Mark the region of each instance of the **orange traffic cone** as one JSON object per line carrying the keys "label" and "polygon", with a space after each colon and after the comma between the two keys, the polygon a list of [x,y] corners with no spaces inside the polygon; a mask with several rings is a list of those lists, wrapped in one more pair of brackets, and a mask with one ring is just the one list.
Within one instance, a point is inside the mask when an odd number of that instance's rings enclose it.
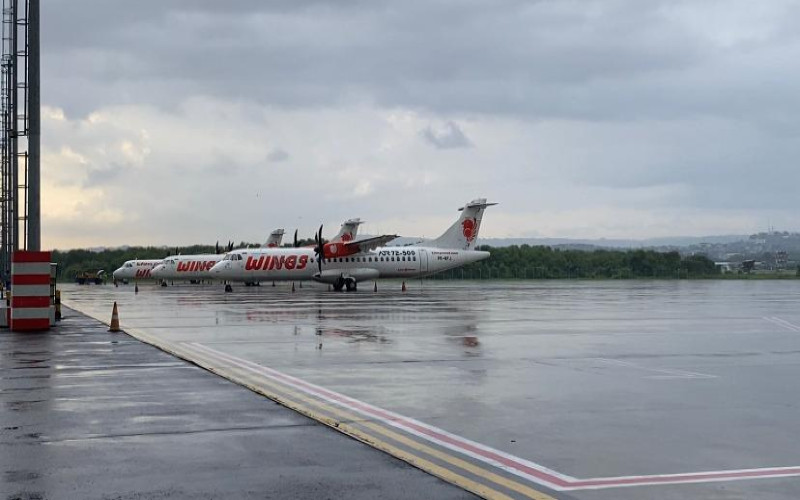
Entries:
{"label": "orange traffic cone", "polygon": [[402,282],[402,286],[401,290],[402,292],[406,292],[406,285],[405,281]]}
{"label": "orange traffic cone", "polygon": [[293,281],[292,284],[291,291],[293,294],[296,290],[295,288],[295,284]]}
{"label": "orange traffic cone", "polygon": [[112,311],[112,316],[110,325],[109,332],[119,332],[120,330],[118,311],[117,304],[115,300]]}
{"label": "orange traffic cone", "polygon": [[378,291],[377,282],[374,282],[374,290],[372,291],[376,292]]}

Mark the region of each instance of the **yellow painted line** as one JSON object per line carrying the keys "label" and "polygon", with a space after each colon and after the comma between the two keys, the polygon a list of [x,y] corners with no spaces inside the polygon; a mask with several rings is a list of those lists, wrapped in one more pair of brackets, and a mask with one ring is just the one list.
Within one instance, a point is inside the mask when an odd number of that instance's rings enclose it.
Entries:
{"label": "yellow painted line", "polygon": [[[399,443],[453,465],[508,489],[522,494],[534,500],[556,500],[551,496],[497,474],[474,464],[416,441],[376,423],[362,420],[363,418],[304,395],[291,388],[265,377],[258,377],[248,370],[228,365],[224,368],[233,371],[251,382],[243,385],[286,406],[281,396],[267,390],[262,386],[266,385],[283,392],[331,414],[339,416],[343,420],[361,421],[362,425]],[[484,494],[439,474],[407,458],[412,457],[438,469],[442,468],[384,442],[373,436],[351,426],[320,414],[293,401],[293,405],[303,407],[301,413],[369,444],[377,442],[388,448],[376,447],[384,451],[472,492],[485,496]],[[478,483],[451,472],[447,469],[442,469],[462,480],[482,486]],[[507,498],[504,494],[495,491],[489,498]],[[205,354],[198,354],[208,360],[227,363],[223,360],[212,358]],[[234,380],[220,373],[224,377],[241,384],[243,381]],[[193,354],[198,352],[193,350]]]}
{"label": "yellow painted line", "polygon": [[[286,407],[298,412],[375,448],[404,461],[413,466],[466,490],[488,499],[507,500],[513,500],[509,496],[411,453],[399,448],[360,430],[351,425],[321,414],[302,404],[267,390],[264,385],[270,386],[274,389],[290,392],[292,396],[305,401],[313,405],[326,406],[323,404],[254,377],[246,369],[229,366],[224,366],[225,372],[216,368],[212,369],[202,364],[206,368],[223,377],[271,399]],[[194,362],[198,363],[196,357],[205,358],[204,363],[212,363],[216,360],[205,355],[198,354],[192,351],[195,356]],[[359,418],[330,409],[335,414],[340,414],[350,420]],[[547,500],[555,500],[550,497],[546,497]]]}
{"label": "yellow painted line", "polygon": [[[261,384],[269,385],[275,389],[290,393],[294,397],[336,415],[345,420],[362,420],[360,417],[297,393],[295,390],[266,382],[266,377],[256,378],[254,374],[242,368],[226,366],[226,370],[238,372],[239,376],[255,383],[240,380],[213,365],[214,359],[179,345],[171,343],[150,335],[138,329],[126,329],[124,333],[170,354],[194,363],[209,371],[267,397],[284,406],[406,462],[422,470],[484,498],[501,500],[510,499],[507,495],[408,452],[379,439],[352,426],[321,414],[297,402],[265,389]],[[363,421],[362,424],[381,434],[401,443],[509,489],[522,494],[534,500],[557,500],[549,495],[489,471],[471,463],[412,440],[372,422]],[[205,362],[198,362],[198,357],[205,358]],[[94,318],[106,324],[102,319]]]}

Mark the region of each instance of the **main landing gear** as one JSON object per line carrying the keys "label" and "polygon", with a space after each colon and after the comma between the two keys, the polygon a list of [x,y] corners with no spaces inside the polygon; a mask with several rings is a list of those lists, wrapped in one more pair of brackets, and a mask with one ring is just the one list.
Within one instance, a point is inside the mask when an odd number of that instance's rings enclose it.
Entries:
{"label": "main landing gear", "polygon": [[333,290],[339,292],[345,289],[349,292],[353,292],[357,291],[357,283],[355,279],[351,277],[345,278],[340,276],[333,284]]}

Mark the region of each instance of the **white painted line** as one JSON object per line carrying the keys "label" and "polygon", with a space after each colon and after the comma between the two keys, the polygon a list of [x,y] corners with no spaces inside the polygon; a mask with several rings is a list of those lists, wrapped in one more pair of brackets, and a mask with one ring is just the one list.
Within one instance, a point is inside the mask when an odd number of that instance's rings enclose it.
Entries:
{"label": "white painted line", "polygon": [[628,476],[582,479],[576,480],[571,487],[564,489],[569,490],[604,489],[626,487],[685,484],[691,484],[756,479],[796,477],[800,476],[800,465],[790,467],[777,467],[696,472],[688,473],[654,475]]}
{"label": "white painted line", "polygon": [[656,373],[660,375],[652,375],[645,378],[662,379],[704,379],[719,378],[715,375],[675,369],[654,368],[620,360],[605,358],[588,358],[609,364],[626,367],[643,371]]}
{"label": "white painted line", "polygon": [[[197,343],[175,344],[150,335],[138,329],[125,329],[132,337],[155,346],[169,353],[174,353],[178,344],[186,350],[197,349],[220,360],[277,381],[319,398],[363,415],[367,414],[392,426],[429,441],[439,444],[430,434],[443,436],[446,440],[440,445],[529,480],[559,491],[588,490],[626,487],[702,483],[738,480],[800,477],[800,466],[774,467],[694,472],[674,474],[626,476],[580,479],[561,473],[535,463],[469,440],[407,417],[370,405],[261,365],[214,350]],[[529,468],[538,474],[527,475],[499,464],[500,460],[517,464],[521,467]],[[494,461],[481,457],[485,452],[501,459]],[[74,306],[66,304],[62,300],[62,305],[78,310]],[[550,481],[538,477],[549,476]],[[408,430],[404,425],[414,426]],[[430,431],[421,433],[418,429]],[[376,413],[364,413],[369,410]],[[100,322],[105,321],[95,316]],[[800,328],[790,323],[792,327]]]}
{"label": "white painted line", "polygon": [[630,476],[580,479],[556,471],[535,463],[492,448],[413,419],[363,402],[310,383],[275,370],[210,348],[198,343],[186,343],[184,347],[200,351],[205,355],[260,375],[335,405],[376,420],[443,447],[471,457],[481,462],[498,468],[537,484],[559,491],[587,490],[641,486],[715,482],[736,480],[793,477],[800,476],[800,466],[708,471],[673,474]]}
{"label": "white painted line", "polygon": [[778,317],[763,317],[763,319],[772,323],[776,325],[791,331],[800,332],[800,326]]}
{"label": "white painted line", "polygon": [[456,452],[466,455],[537,484],[543,485],[558,491],[575,479],[538,464],[489,447],[416,420],[369,404],[310,383],[283,373],[207,347],[197,343],[188,343],[187,345],[226,362],[284,384],[328,402],[365,416]]}

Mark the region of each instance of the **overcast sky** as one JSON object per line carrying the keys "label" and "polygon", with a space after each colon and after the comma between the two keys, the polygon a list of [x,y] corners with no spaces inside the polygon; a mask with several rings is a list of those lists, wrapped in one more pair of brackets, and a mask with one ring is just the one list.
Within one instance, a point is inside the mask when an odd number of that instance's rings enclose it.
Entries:
{"label": "overcast sky", "polygon": [[800,3],[795,1],[629,0],[346,1],[186,0],[49,0],[42,2],[43,246],[59,248],[130,244],[182,244],[265,239],[271,228],[282,227],[308,237],[321,222],[330,236],[346,217],[367,219],[366,232],[436,237],[457,217],[456,207],[473,198],[486,197],[501,204],[486,212],[481,237],[638,238],[681,235],[742,234],[767,229],[800,230],[797,188],[800,184]]}

